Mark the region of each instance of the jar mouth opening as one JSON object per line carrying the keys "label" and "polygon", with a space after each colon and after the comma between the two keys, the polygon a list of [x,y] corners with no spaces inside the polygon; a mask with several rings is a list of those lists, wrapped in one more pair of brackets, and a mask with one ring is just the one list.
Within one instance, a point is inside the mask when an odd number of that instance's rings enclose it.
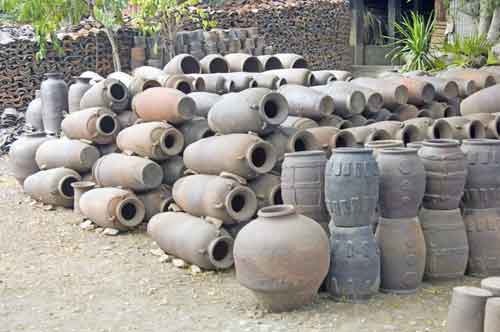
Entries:
{"label": "jar mouth opening", "polygon": [[423,146],[434,147],[458,147],[460,144],[458,140],[450,139],[431,139],[423,141]]}
{"label": "jar mouth opening", "polygon": [[258,211],[258,216],[261,217],[276,217],[292,215],[296,213],[295,207],[292,205],[274,205],[262,208]]}
{"label": "jar mouth opening", "polygon": [[418,149],[407,147],[390,147],[388,148],[384,148],[379,150],[378,153],[381,154],[417,154],[418,150]]}
{"label": "jar mouth opening", "polygon": [[467,139],[462,141],[463,144],[468,145],[500,145],[500,140],[483,138],[479,138],[475,139]]}
{"label": "jar mouth opening", "polygon": [[332,149],[332,154],[335,153],[346,153],[353,154],[351,153],[366,154],[370,154],[374,151],[372,150],[374,149],[366,148],[358,147],[360,148],[354,147],[342,147],[338,148]]}

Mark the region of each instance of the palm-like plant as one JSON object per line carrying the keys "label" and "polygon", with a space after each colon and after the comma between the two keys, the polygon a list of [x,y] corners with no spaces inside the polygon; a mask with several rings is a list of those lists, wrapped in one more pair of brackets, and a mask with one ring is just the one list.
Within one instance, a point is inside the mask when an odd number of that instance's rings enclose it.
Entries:
{"label": "palm-like plant", "polygon": [[476,36],[464,37],[457,37],[451,42],[446,42],[442,49],[443,52],[451,55],[451,65],[457,67],[478,67],[485,64],[481,61],[485,62],[491,52],[492,44],[488,42],[486,35],[474,35]]}
{"label": "palm-like plant", "polygon": [[395,30],[398,36],[396,37],[386,37],[393,41],[388,45],[395,48],[386,55],[393,61],[402,60],[406,62],[402,67],[401,71],[412,71],[417,70],[428,71],[436,68],[437,64],[437,58],[433,55],[431,47],[431,38],[435,23],[434,15],[427,19],[413,11],[409,17],[404,17],[401,23],[395,23]]}

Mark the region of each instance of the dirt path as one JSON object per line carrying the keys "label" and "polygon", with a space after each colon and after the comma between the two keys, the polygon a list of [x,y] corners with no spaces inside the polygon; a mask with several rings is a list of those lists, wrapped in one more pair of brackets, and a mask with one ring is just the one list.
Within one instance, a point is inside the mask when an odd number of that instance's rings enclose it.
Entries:
{"label": "dirt path", "polygon": [[336,331],[340,332],[363,331],[371,332],[382,331],[445,331],[444,324],[451,287],[460,284],[478,284],[478,280],[470,278],[456,282],[426,285],[414,295],[408,296],[379,295],[367,303],[361,304],[337,303],[322,294],[314,304],[299,311],[283,314],[266,314],[260,310],[251,294],[237,284],[233,271],[218,273],[208,272],[192,276],[188,270],[181,270],[168,263],[161,263],[150,251],[156,247],[143,231],[111,237],[91,231],[82,230],[79,226],[81,220],[69,210],[59,209],[50,212],[30,204],[13,178],[8,175],[6,159],[0,160],[0,332],[27,331],[101,332],[108,331],[167,331],[171,332],[218,331],[249,331],[253,332],[290,331]]}

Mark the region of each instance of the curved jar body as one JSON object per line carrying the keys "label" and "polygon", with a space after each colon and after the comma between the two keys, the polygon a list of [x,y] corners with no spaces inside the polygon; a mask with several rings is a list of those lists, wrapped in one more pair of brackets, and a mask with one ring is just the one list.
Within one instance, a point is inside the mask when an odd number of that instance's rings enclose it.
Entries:
{"label": "curved jar body", "polygon": [[417,154],[417,149],[399,148],[391,148],[378,151],[377,161],[380,172],[380,194],[379,192],[380,215],[385,218],[409,218],[417,216],[419,206],[421,205],[425,190],[425,182],[426,176],[424,167]]}
{"label": "curved jar body", "polygon": [[426,250],[425,242],[421,227],[417,217],[412,218],[405,218],[391,219],[381,218],[375,236],[380,249],[381,263],[381,291],[389,293],[403,294],[415,292],[421,283],[423,278],[425,268]]}
{"label": "curved jar body", "polygon": [[62,130],[67,137],[73,139],[84,139],[99,144],[109,144],[114,142],[117,134],[120,130],[120,126],[115,113],[108,109],[97,107],[85,109],[72,113],[65,117],[62,123]]}
{"label": "curved jar body", "polygon": [[480,277],[500,275],[500,209],[496,208],[488,209],[470,209],[466,208],[463,212],[463,218],[467,232],[470,251],[467,273],[473,276],[480,276]]}
{"label": "curved jar body", "polygon": [[68,93],[68,101],[69,113],[75,112],[80,110],[80,102],[85,92],[91,88],[90,78],[82,77],[75,77],[75,83],[69,86]]}
{"label": "curved jar body", "polygon": [[[311,303],[327,273],[330,259],[328,238],[322,228],[315,222],[309,218],[295,213],[293,206],[280,205],[263,208],[259,212],[259,217],[248,224],[239,232],[235,241],[234,254],[237,280],[241,284],[252,291],[260,302],[271,311],[289,311]],[[275,234],[282,234],[278,238]]]}
{"label": "curved jar body", "polygon": [[379,250],[373,234],[372,227],[368,226],[364,227],[355,227],[347,228],[330,225],[331,261],[329,274],[327,278],[327,288],[332,295],[337,298],[346,298],[352,300],[359,300],[366,299],[378,292],[380,284],[380,259]]}
{"label": "curved jar body", "polygon": [[27,109],[25,113],[26,123],[28,124],[36,130],[40,131],[44,130],[43,124],[42,113],[42,101],[40,95],[37,89],[36,98],[30,102]]}
{"label": "curved jar body", "polygon": [[449,210],[458,208],[464,189],[467,171],[465,155],[460,149],[458,141],[452,140],[439,139],[424,141],[423,145],[418,154],[424,165],[426,172],[426,189],[423,201],[423,206],[428,209]]}
{"label": "curved jar body", "polygon": [[326,228],[329,218],[325,203],[325,168],[327,160],[324,151],[305,151],[303,152],[289,153],[285,154],[285,159],[282,166],[281,180],[282,196],[284,204],[289,204],[294,206],[297,212],[310,218],[321,224]]}
{"label": "curved jar body", "polygon": [[192,216],[186,213],[174,212],[168,212],[155,215],[148,223],[148,233],[159,246],[163,250],[190,263],[195,264],[204,269],[227,269],[233,265],[233,239],[224,229],[204,219]]}
{"label": "curved jar body", "polygon": [[461,149],[465,153],[467,160],[467,175],[463,199],[464,207],[477,209],[482,208],[491,208],[500,207],[500,141],[489,139],[478,139],[474,140],[464,140]]}
{"label": "curved jar body", "polygon": [[466,270],[469,253],[469,246],[464,222],[459,209],[449,210],[434,210],[422,209],[419,214],[419,218],[422,228],[426,244],[426,260],[425,277],[429,279],[446,279],[459,278],[463,276]]}
{"label": "curved jar body", "polygon": [[72,169],[80,173],[84,173],[90,171],[93,165],[100,156],[99,150],[94,146],[82,142],[78,140],[64,139],[55,139],[43,143],[37,150],[35,158],[40,169],[48,169],[62,167]]}
{"label": "curved jar body", "polygon": [[48,133],[59,134],[63,117],[63,113],[68,110],[68,89],[66,84],[63,79],[61,74],[50,73],[52,74],[46,74],[47,79],[42,82],[40,89],[42,104],[42,117],[44,128]]}
{"label": "curved jar body", "polygon": [[74,202],[74,191],[71,185],[73,183],[81,180],[80,174],[70,169],[61,167],[48,170],[40,171],[26,178],[23,185],[24,192],[33,198],[46,204],[50,204],[55,206],[72,207]]}
{"label": "curved jar body", "polygon": [[49,140],[56,139],[53,137],[47,136],[43,133],[35,133],[31,134],[26,134],[22,136],[12,144],[9,153],[9,157],[10,167],[17,181],[22,184],[27,177],[39,171],[39,168],[36,162],[36,152],[39,146]]}
{"label": "curved jar body", "polygon": [[341,148],[332,150],[332,156],[326,165],[325,178],[325,201],[332,220],[337,227],[351,227],[366,226],[370,225],[373,220],[379,196],[379,172],[377,164],[372,154],[372,150],[357,148]]}

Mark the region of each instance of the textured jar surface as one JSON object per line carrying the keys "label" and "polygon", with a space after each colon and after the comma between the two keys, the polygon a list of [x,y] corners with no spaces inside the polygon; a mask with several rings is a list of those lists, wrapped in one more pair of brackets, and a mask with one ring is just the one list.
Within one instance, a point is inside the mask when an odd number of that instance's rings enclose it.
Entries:
{"label": "textured jar surface", "polygon": [[40,88],[42,103],[42,119],[45,130],[52,133],[59,133],[64,112],[68,110],[68,89],[64,80],[54,75],[43,81]]}
{"label": "textured jar surface", "polygon": [[463,217],[467,232],[470,251],[467,273],[474,276],[489,276],[500,275],[500,209],[496,208],[492,209],[469,209],[465,208],[463,213]]}
{"label": "textured jar surface", "polygon": [[269,309],[273,311],[286,311],[294,309],[311,302],[327,274],[330,259],[328,238],[322,228],[315,222],[309,218],[295,213],[292,206],[272,206],[259,210],[259,217],[248,224],[239,232],[235,241],[234,254],[237,278],[239,283],[253,291],[259,300]]}
{"label": "textured jar surface", "polygon": [[426,176],[424,167],[417,154],[417,150],[413,149],[403,149],[394,148],[392,149],[378,151],[377,161],[380,173],[380,190],[379,194],[380,216],[387,218],[409,218],[417,216],[419,206],[421,205],[425,190],[425,182]]}
{"label": "textured jar surface", "polygon": [[489,139],[478,139],[474,140],[464,140],[461,149],[465,153],[467,160],[467,176],[464,193],[463,200],[465,207],[470,208],[489,208],[500,207],[500,141]]}
{"label": "textured jar surface", "polygon": [[446,279],[459,278],[464,275],[467,265],[469,253],[469,246],[464,222],[459,209],[449,210],[434,210],[422,209],[419,214],[419,220],[420,220],[426,244],[426,262],[425,277],[429,279]]}
{"label": "textured jar surface", "polygon": [[320,151],[307,151],[303,152],[291,153],[286,154],[282,167],[281,179],[282,197],[284,203],[294,205],[298,213],[302,214],[322,224],[328,223],[329,218],[325,203],[324,190],[325,179],[324,174],[327,160],[324,152]]}
{"label": "textured jar surface", "polygon": [[379,250],[374,238],[373,231],[371,226],[345,228],[347,227],[336,227],[333,223],[330,227],[331,260],[329,274],[327,278],[327,288],[332,295],[337,298],[345,298],[353,300],[365,299],[377,293],[380,285],[380,259]]}
{"label": "textured jar surface", "polygon": [[54,139],[54,137],[46,136],[43,134],[33,134],[22,136],[12,144],[9,153],[9,160],[11,169],[17,181],[22,184],[27,177],[37,172],[39,169],[35,158],[38,147],[46,141],[49,140]]}
{"label": "textured jar surface", "polygon": [[367,149],[343,148],[341,149],[334,149],[331,157],[326,166],[325,175],[325,197],[327,208],[333,221],[337,227],[344,227],[367,226],[372,222],[378,200],[379,186],[379,171],[371,150]]}
{"label": "textured jar surface", "polygon": [[381,218],[375,236],[380,249],[381,263],[381,291],[391,293],[402,294],[415,292],[421,283],[423,278],[425,267],[426,251],[425,242],[420,224],[417,217],[413,218],[407,218],[391,219]]}
{"label": "textured jar surface", "polygon": [[460,149],[458,141],[450,140],[430,140],[424,142],[422,147],[418,153],[424,165],[426,172],[426,189],[423,201],[423,206],[428,209],[432,209],[449,210],[458,208],[464,189],[467,171],[465,155]]}

